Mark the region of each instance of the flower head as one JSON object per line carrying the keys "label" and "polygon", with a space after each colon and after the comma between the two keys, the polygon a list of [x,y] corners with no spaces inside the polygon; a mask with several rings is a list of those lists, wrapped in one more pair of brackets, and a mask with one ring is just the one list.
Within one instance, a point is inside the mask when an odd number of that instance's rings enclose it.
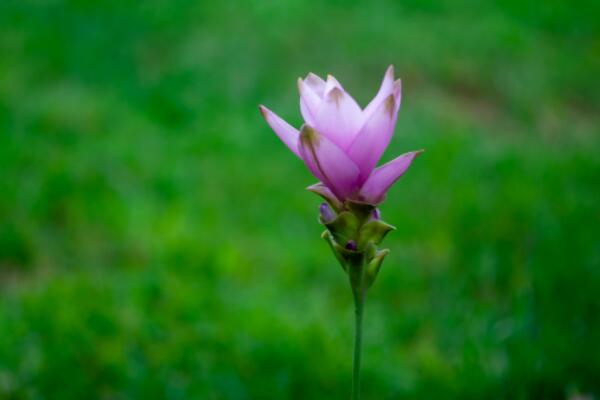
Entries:
{"label": "flower head", "polygon": [[270,126],[281,139],[306,165],[311,172],[320,182],[307,188],[327,199],[319,208],[319,222],[327,228],[322,235],[348,277],[355,301],[356,328],[352,394],[353,399],[358,399],[358,379],[360,367],[360,336],[365,293],[373,284],[389,251],[378,247],[386,235],[395,228],[383,221],[377,205],[383,201],[390,186],[404,174],[420,151],[406,153],[377,168],[379,160],[390,142],[395,126],[401,98],[401,82],[394,79],[394,68],[390,66],[386,72],[379,91],[370,103],[362,110],[334,77],[329,75],[326,81],[311,73],[304,79],[297,80],[300,93],[300,109],[305,122],[299,131],[264,106],[260,106],[261,112]]}
{"label": "flower head", "polygon": [[408,152],[377,168],[377,164],[389,144],[395,127],[401,99],[401,80],[394,80],[393,66],[389,66],[378,93],[365,108],[361,109],[352,97],[333,76],[329,75],[326,81],[311,72],[306,78],[297,80],[300,94],[300,109],[305,122],[299,131],[264,106],[260,106],[261,112],[270,126],[281,139],[306,165],[311,172],[321,182],[308,188],[326,198],[336,209],[340,209],[344,202],[351,201],[375,205],[381,203],[392,184],[404,174],[420,151]]}

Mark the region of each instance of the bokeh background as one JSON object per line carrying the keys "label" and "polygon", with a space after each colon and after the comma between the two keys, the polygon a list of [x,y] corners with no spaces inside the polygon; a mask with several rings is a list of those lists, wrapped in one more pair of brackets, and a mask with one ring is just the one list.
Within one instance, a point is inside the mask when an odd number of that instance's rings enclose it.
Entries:
{"label": "bokeh background", "polygon": [[367,301],[363,381],[364,399],[600,399],[600,2],[515,0],[495,2],[437,0],[369,1],[248,1],[2,0],[0,6],[0,399],[348,399],[352,338],[352,301],[346,278],[321,238],[317,218],[318,198],[303,189],[315,181],[265,124],[256,107],[262,102],[296,125],[301,124],[295,80],[309,72],[334,74],[363,106],[374,94],[389,63],[403,79],[403,100],[396,135],[383,160],[409,150],[427,149],[391,192],[381,211],[385,219],[399,228],[384,243],[392,250]]}

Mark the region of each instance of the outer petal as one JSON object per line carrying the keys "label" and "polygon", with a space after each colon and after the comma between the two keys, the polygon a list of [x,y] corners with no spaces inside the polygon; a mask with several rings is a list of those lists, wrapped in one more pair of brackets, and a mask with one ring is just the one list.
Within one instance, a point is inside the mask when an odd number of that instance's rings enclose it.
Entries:
{"label": "outer petal", "polygon": [[368,179],[361,188],[359,196],[360,200],[372,204],[380,204],[385,198],[386,193],[393,183],[403,175],[417,156],[423,152],[423,150],[403,154],[395,159],[374,170]]}
{"label": "outer petal", "polygon": [[393,94],[394,88],[394,68],[391,64],[386,71],[379,90],[375,97],[371,101],[363,111],[364,117],[367,120],[371,115],[386,98],[391,94]]}
{"label": "outer petal", "polygon": [[302,158],[313,175],[323,182],[335,195],[338,199],[343,200],[355,194],[358,190],[359,169],[353,161],[335,144],[308,125],[304,125],[300,133],[299,150]]}
{"label": "outer petal", "polygon": [[362,122],[362,111],[355,101],[341,86],[332,76],[329,76],[326,86],[324,98],[316,117],[316,129],[322,134],[339,146],[342,150],[346,149],[360,129]]}
{"label": "outer petal", "polygon": [[304,80],[304,81],[313,91],[316,95],[317,94],[321,99],[324,95],[326,83],[322,78],[315,74],[311,72],[307,76]]}
{"label": "outer petal", "polygon": [[259,108],[263,116],[269,125],[290,150],[299,157],[301,157],[299,152],[298,145],[299,134],[297,129],[288,124],[288,123],[273,112],[267,108],[261,105]]}
{"label": "outer petal", "polygon": [[323,97],[333,89],[336,88],[340,89],[340,90],[345,92],[345,91],[341,84],[336,78],[331,75],[328,75],[325,84],[324,90]]}
{"label": "outer petal", "polygon": [[399,101],[391,93],[377,108],[366,121],[358,134],[347,150],[347,154],[354,160],[361,170],[361,183],[366,180],[379,161],[390,141],[396,124],[399,105]]}
{"label": "outer petal", "polygon": [[343,209],[343,205],[341,201],[337,198],[329,188],[322,183],[320,182],[307,187],[306,189],[320,196],[326,200],[335,210],[339,212]]}
{"label": "outer petal", "polygon": [[300,95],[300,107],[302,115],[306,123],[312,126],[315,126],[316,116],[318,112],[320,106],[323,100],[320,96],[316,94],[309,84],[308,84],[300,78],[298,80],[298,88]]}

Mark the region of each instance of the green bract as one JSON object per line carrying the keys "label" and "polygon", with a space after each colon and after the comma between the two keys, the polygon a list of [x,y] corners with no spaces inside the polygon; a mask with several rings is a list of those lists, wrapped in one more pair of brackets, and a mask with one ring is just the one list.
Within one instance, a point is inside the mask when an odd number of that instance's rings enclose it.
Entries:
{"label": "green bract", "polygon": [[328,229],[321,235],[328,243],[334,254],[349,277],[354,292],[363,292],[373,284],[379,272],[384,258],[389,253],[388,249],[377,249],[379,245],[387,233],[395,228],[377,218],[375,206],[364,203],[347,201],[342,204],[336,204],[337,215],[326,222],[321,216],[319,221]]}

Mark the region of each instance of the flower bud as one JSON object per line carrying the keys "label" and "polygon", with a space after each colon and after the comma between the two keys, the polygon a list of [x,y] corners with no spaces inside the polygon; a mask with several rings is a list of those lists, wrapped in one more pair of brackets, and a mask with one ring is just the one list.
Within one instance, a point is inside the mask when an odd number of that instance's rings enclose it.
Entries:
{"label": "flower bud", "polygon": [[335,219],[336,215],[335,214],[331,208],[328,203],[324,202],[320,205],[319,209],[321,221],[322,223],[327,224],[331,222]]}
{"label": "flower bud", "polygon": [[375,208],[372,212],[371,217],[372,219],[377,220],[381,220],[381,213],[379,209],[380,208]]}

